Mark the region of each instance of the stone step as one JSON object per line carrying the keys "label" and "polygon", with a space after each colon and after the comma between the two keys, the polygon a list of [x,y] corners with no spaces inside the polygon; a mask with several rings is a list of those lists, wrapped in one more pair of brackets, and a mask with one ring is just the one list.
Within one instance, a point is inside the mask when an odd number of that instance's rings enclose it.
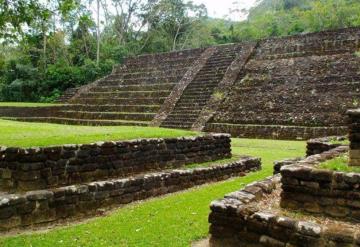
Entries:
{"label": "stone step", "polygon": [[191,62],[195,60],[199,57],[200,54],[195,54],[194,56],[190,56],[173,58],[170,59],[161,57],[160,59],[160,57],[153,59],[149,60],[139,57],[132,61],[128,60],[125,63],[126,68],[133,67],[137,67],[152,66],[150,65],[156,66],[170,64],[174,63],[175,64],[187,62],[187,63]]}
{"label": "stone step", "polygon": [[201,111],[201,109],[195,109],[192,107],[185,107],[177,106],[175,110],[174,109],[173,113],[178,113],[176,112],[187,114],[187,113],[192,114],[199,114]]}
{"label": "stone step", "polygon": [[125,86],[140,85],[147,85],[165,83],[175,83],[179,82],[182,78],[182,76],[177,76],[179,77],[172,77],[154,78],[134,79],[135,80],[126,79],[128,80],[116,79],[107,79],[101,82],[100,86],[117,86],[121,85]]}
{"label": "stone step", "polygon": [[224,74],[214,75],[203,75],[199,74],[195,77],[194,81],[195,83],[199,81],[200,82],[209,82],[207,83],[216,82],[220,82],[224,76]]}
{"label": "stone step", "polygon": [[91,105],[87,104],[81,105],[71,104],[67,104],[62,107],[63,110],[74,111],[78,111],[99,112],[142,112],[155,113],[160,109],[160,105]]}
{"label": "stone step", "polygon": [[160,83],[156,84],[149,84],[129,85],[121,85],[121,84],[117,86],[100,86],[92,88],[91,89],[90,91],[95,92],[107,92],[126,91],[147,91],[166,90],[170,91],[178,84],[176,83]]}
{"label": "stone step", "polygon": [[54,123],[63,124],[80,125],[101,126],[148,126],[150,122],[142,121],[136,121],[114,120],[103,120],[81,119],[64,118],[54,117],[23,117],[21,118],[3,118],[6,119],[19,121],[32,122],[43,122]]}
{"label": "stone step", "polygon": [[84,97],[89,98],[109,98],[113,99],[122,98],[148,98],[167,97],[170,93],[170,91],[158,90],[160,91],[127,91],[107,92],[89,92],[82,94],[79,96],[80,98]]}
{"label": "stone step", "polygon": [[278,125],[255,125],[239,124],[217,123],[207,123],[204,131],[211,132],[224,133],[228,133],[232,135],[232,137],[249,138],[268,138],[272,139],[293,140],[297,139],[300,140],[307,140],[312,138],[316,138],[320,136],[339,136],[346,135],[349,128],[345,126],[327,127],[318,127],[300,126]]}
{"label": "stone step", "polygon": [[178,74],[171,75],[173,74],[162,75],[154,77],[150,77],[146,76],[133,78],[124,78],[120,76],[111,74],[105,79],[101,82],[101,84],[112,81],[129,82],[138,82],[145,81],[149,79],[155,79],[159,81],[164,80],[168,80],[181,77],[183,76]]}
{"label": "stone step", "polygon": [[160,97],[156,98],[118,98],[114,99],[108,98],[77,98],[72,101],[73,104],[92,104],[90,105],[99,104],[104,105],[108,104],[113,105],[128,105],[126,104],[133,105],[161,105],[164,101],[167,98],[163,97]]}
{"label": "stone step", "polygon": [[189,103],[193,102],[192,103],[196,102],[201,103],[206,103],[208,101],[209,97],[205,97],[205,95],[204,95],[201,97],[194,95],[196,96],[189,95],[185,95],[185,96],[181,98],[178,102],[182,102],[183,103],[187,102]]}
{"label": "stone step", "polygon": [[232,57],[215,58],[211,58],[207,61],[206,66],[211,65],[215,66],[216,65],[223,65],[230,64],[235,58],[235,56],[230,56]]}
{"label": "stone step", "polygon": [[161,127],[165,128],[169,128],[184,129],[190,129],[192,127],[193,123],[191,122],[180,122],[168,121],[164,121],[161,125]]}
{"label": "stone step", "polygon": [[226,121],[233,124],[250,124],[273,125],[271,124],[280,125],[305,125],[310,127],[327,126],[335,126],[344,122],[344,114],[340,112],[334,112],[318,114],[314,114],[313,112],[301,112],[301,114],[297,111],[287,113],[279,112],[272,112],[265,109],[261,112],[260,110],[254,110],[250,109],[248,110],[244,110],[237,112],[235,116],[230,116],[226,119],[219,119],[215,117],[214,121]]}
{"label": "stone step", "polygon": [[114,73],[119,74],[126,72],[131,73],[135,73],[157,71],[170,71],[176,69],[182,69],[186,70],[190,68],[193,64],[194,61],[189,62],[183,61],[185,62],[180,62],[176,64],[162,64],[162,63],[155,65],[157,66],[152,65],[136,66],[128,66],[122,71],[118,71]]}
{"label": "stone step", "polygon": [[198,117],[198,113],[194,113],[178,112],[170,112],[172,113],[168,115],[175,118],[183,118],[196,119]]}
{"label": "stone step", "polygon": [[191,107],[195,109],[197,109],[195,108],[199,106],[201,107],[205,106],[207,102],[207,100],[198,101],[194,100],[184,99],[186,98],[182,98],[177,102],[176,107],[180,106],[181,107]]}
{"label": "stone step", "polygon": [[228,68],[228,64],[221,65],[219,64],[215,66],[211,65],[206,65],[200,70],[207,73],[210,73],[215,70],[220,71],[226,71]]}
{"label": "stone step", "polygon": [[178,109],[181,107],[177,107],[175,108],[177,109],[170,113],[174,115],[183,115],[194,116],[198,116],[200,114],[201,110],[199,109],[193,110],[192,108]]}
{"label": "stone step", "polygon": [[187,117],[186,115],[182,116],[179,116],[169,115],[167,121],[166,119],[165,123],[171,122],[186,123],[194,123],[197,119],[197,117]]}
{"label": "stone step", "polygon": [[161,70],[141,71],[129,72],[131,71],[126,71],[122,73],[114,73],[114,75],[116,75],[120,76],[124,78],[139,78],[152,76],[150,77],[156,77],[166,75],[171,75],[184,74],[186,73],[188,69],[186,68],[173,68],[175,69]]}
{"label": "stone step", "polygon": [[93,120],[97,119],[112,120],[126,120],[145,121],[151,121],[157,113],[144,113],[122,112],[98,112],[76,111],[60,111],[58,115],[60,117],[66,118],[83,119],[89,119]]}

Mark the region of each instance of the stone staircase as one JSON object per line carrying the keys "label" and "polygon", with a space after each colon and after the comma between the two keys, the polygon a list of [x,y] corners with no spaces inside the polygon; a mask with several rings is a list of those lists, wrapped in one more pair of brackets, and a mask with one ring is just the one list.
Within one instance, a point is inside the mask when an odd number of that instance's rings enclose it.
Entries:
{"label": "stone staircase", "polygon": [[105,78],[99,80],[91,85],[87,85],[85,90],[76,89],[77,95],[70,97],[65,94],[63,98],[70,98],[65,106],[52,116],[42,117],[28,117],[21,120],[32,121],[44,121],[58,123],[74,124],[97,125],[128,125],[147,126],[154,117],[159,109],[161,105],[171,92],[175,85],[182,79],[184,75],[205,49],[193,49],[178,52],[174,52],[151,55],[144,55],[126,59],[124,64],[114,68],[113,72]]}
{"label": "stone staircase", "polygon": [[56,103],[65,103],[69,101],[72,97],[74,97],[80,88],[81,87],[77,87],[73,88],[68,88],[56,101]]}
{"label": "stone staircase", "polygon": [[237,136],[246,137],[290,139],[310,138],[328,135],[341,135],[347,130],[345,110],[359,106],[360,97],[360,58],[356,52],[360,47],[360,29],[350,29],[279,38],[260,41],[256,52],[243,69],[244,77],[239,77],[231,89],[230,95],[223,102],[211,121],[207,123],[205,130],[210,131],[226,132]]}
{"label": "stone staircase", "polygon": [[177,128],[190,129],[198,117],[201,111],[205,106],[216,88],[223,78],[229,66],[234,60],[241,49],[240,45],[229,44],[217,47],[217,51],[210,57],[191,83],[187,86],[172,112],[167,117],[162,123],[161,127]]}

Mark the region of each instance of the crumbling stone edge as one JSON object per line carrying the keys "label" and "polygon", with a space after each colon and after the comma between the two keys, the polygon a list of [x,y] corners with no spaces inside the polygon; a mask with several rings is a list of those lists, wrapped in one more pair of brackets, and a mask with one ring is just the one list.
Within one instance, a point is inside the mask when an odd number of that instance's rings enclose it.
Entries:
{"label": "crumbling stone edge", "polygon": [[[256,206],[256,202],[271,194],[280,184],[281,178],[280,173],[261,181],[252,183],[248,185],[243,189],[226,195],[223,199],[213,201],[210,206],[211,212],[209,216],[210,230],[210,246],[214,247],[227,246],[253,246],[335,246],[342,244],[352,246],[356,246],[360,244],[360,229],[335,229],[306,221],[285,217],[274,213],[264,212],[260,211]],[[344,145],[325,152],[307,157],[288,166],[283,167],[282,171],[298,165],[305,164],[312,166],[340,155],[348,150]]]}

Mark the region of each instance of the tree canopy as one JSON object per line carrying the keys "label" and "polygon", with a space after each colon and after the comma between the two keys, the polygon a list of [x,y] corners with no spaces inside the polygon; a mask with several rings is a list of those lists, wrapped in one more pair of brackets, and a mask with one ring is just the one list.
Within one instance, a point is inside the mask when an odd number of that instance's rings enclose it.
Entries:
{"label": "tree canopy", "polygon": [[257,4],[249,10],[247,19],[240,22],[223,19],[215,19],[208,16],[206,6],[182,0],[20,0],[0,0],[0,101],[52,101],[68,88],[88,83],[109,72],[114,64],[121,63],[124,57],[133,55],[185,49],[249,40],[355,26],[360,26],[360,2],[356,0],[258,0]]}

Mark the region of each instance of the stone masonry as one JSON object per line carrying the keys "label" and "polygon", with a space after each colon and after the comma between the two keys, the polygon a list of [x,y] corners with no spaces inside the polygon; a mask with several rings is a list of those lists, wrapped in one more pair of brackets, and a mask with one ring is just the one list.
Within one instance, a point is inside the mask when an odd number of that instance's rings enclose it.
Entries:
{"label": "stone masonry", "polygon": [[350,120],[349,127],[349,131],[350,131],[349,135],[350,143],[350,165],[353,166],[360,166],[360,109],[356,110],[348,111],[348,115]]}
{"label": "stone masonry", "polygon": [[110,178],[119,178],[151,171],[157,171],[169,168],[174,168],[188,164],[217,160],[231,157],[230,135],[225,134],[214,134],[205,136],[159,139],[144,139],[128,141],[115,141],[78,145],[71,145],[37,148],[0,147],[0,188],[4,191],[28,191],[81,183]]}
{"label": "stone masonry", "polygon": [[248,43],[227,44],[213,47],[155,54],[150,54],[127,58],[124,63],[114,68],[111,74],[94,82],[69,92],[64,98],[69,98],[65,105],[44,112],[29,108],[25,114],[19,107],[12,110],[0,108],[0,117],[12,118],[29,121],[42,121],[71,124],[102,125],[128,125],[147,126],[152,125],[175,128],[195,129],[211,132],[229,133],[233,136],[256,138],[289,139],[308,139],[327,136],[339,136],[347,133],[346,113],[348,109],[358,108],[360,103],[360,28],[349,28],[277,38],[271,38]]}
{"label": "stone masonry", "polygon": [[[317,164],[341,155],[349,149],[344,145],[319,154],[309,156],[301,160],[294,160],[292,164],[281,168],[281,173],[261,181],[250,184],[243,189],[226,195],[223,199],[213,201],[210,206],[211,212],[209,216],[210,228],[210,247],[288,247],[295,246],[318,247],[341,246],[359,246],[360,238],[359,221],[351,221],[358,219],[360,206],[358,197],[360,180],[359,174],[334,172],[314,168]],[[288,213],[284,215],[282,210],[277,207],[273,208],[269,207],[273,198],[277,196],[282,188],[280,206],[285,207]],[[324,223],[319,223],[317,215],[326,215]],[[305,210],[311,217],[307,217],[298,211]],[[295,214],[289,214],[295,208]],[[342,221],[337,221],[340,217]]]}
{"label": "stone masonry", "polygon": [[114,207],[135,201],[178,191],[206,183],[219,181],[235,176],[243,176],[248,172],[257,170],[261,168],[260,159],[245,157],[237,161],[228,164],[211,167],[185,170],[174,170],[166,172],[154,173],[122,179],[116,179],[104,181],[100,181],[51,189],[47,190],[33,191],[22,194],[0,195],[0,231],[7,231],[16,228],[22,228],[32,226],[42,225],[60,221],[66,219],[78,218],[96,215],[97,209],[104,208]]}

